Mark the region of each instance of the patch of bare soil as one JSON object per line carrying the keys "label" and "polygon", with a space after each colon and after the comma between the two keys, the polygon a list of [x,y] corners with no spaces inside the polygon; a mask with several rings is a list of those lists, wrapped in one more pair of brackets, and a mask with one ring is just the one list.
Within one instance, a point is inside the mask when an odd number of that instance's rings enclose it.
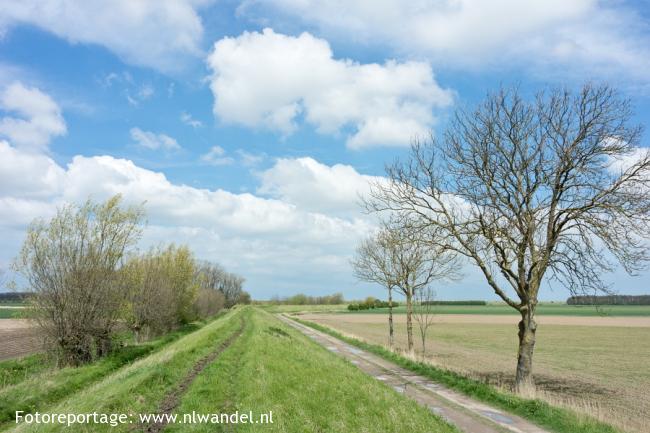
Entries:
{"label": "patch of bare soil", "polygon": [[[650,317],[640,317],[636,316],[630,317],[584,316],[565,316],[541,315],[536,317],[537,324],[552,325],[581,326],[631,327],[650,327]],[[516,315],[491,315],[469,314],[434,314],[433,323],[459,323],[482,324],[509,324],[516,325],[521,318]],[[385,323],[387,314],[333,314],[311,313],[300,315],[303,319],[316,321],[327,320],[339,320],[343,319],[348,323]],[[394,323],[406,323],[406,314],[395,314]]]}
{"label": "patch of bare soil", "polygon": [[[215,350],[199,360],[176,388],[167,395],[162,402],[158,410],[158,415],[171,414],[174,409],[178,406],[180,400],[196,377],[240,336],[244,329],[244,323],[242,319],[239,329],[218,346]],[[145,431],[151,433],[157,433],[162,431],[167,425],[167,419],[165,416],[164,421],[150,424],[146,427]]]}
{"label": "patch of bare soil", "polygon": [[0,360],[20,357],[41,351],[43,348],[43,344],[40,331],[31,321],[24,319],[2,319],[0,322]]}

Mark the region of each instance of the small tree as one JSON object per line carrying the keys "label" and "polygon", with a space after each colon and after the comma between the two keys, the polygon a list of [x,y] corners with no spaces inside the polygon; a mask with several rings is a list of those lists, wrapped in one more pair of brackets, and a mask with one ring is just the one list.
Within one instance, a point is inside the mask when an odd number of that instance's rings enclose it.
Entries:
{"label": "small tree", "polygon": [[37,322],[44,331],[47,341],[56,354],[59,364],[77,365],[108,353],[111,349],[112,339],[125,297],[118,270],[126,251],[137,241],[140,235],[143,212],[140,207],[122,208],[120,196],[116,196],[99,205],[89,200],[81,206],[67,205],[59,209],[51,221],[36,220],[31,225],[19,256],[16,261],[16,268],[23,276],[36,295],[33,299]]}
{"label": "small tree", "polygon": [[351,262],[355,276],[360,280],[381,285],[388,292],[389,312],[388,320],[389,330],[389,347],[394,347],[394,334],[392,293],[397,283],[397,270],[395,269],[397,252],[396,249],[397,245],[393,243],[391,236],[388,230],[384,228],[374,235],[363,240],[357,248],[355,257]]}
{"label": "small tree", "polygon": [[433,302],[435,298],[435,291],[430,287],[425,287],[416,294],[416,301],[417,307],[415,311],[415,318],[418,325],[422,347],[422,356],[425,357],[426,353],[426,337],[428,330],[433,323],[434,317],[433,311],[434,309]]}
{"label": "small tree", "polygon": [[381,284],[389,291],[389,332],[392,332],[392,297],[390,293],[395,287],[406,297],[407,340],[408,350],[412,351],[414,346],[413,337],[413,298],[418,291],[427,286],[433,281],[446,278],[453,279],[458,275],[458,264],[455,254],[444,248],[429,248],[415,233],[398,226],[384,225],[383,229],[373,238],[363,241],[358,250],[356,259],[351,262],[358,278],[363,280]]}
{"label": "small tree", "polygon": [[519,392],[534,387],[532,363],[537,325],[535,319],[538,294],[544,278],[560,281],[571,292],[609,292],[600,275],[612,269],[616,260],[630,273],[642,268],[648,259],[647,245],[642,240],[650,234],[650,153],[638,147],[641,127],[629,125],[632,115],[630,103],[607,86],[586,85],[577,93],[561,90],[543,92],[530,102],[524,101],[517,89],[500,91],[491,95],[473,111],[458,111],[441,140],[433,139],[426,143],[415,141],[409,161],[388,167],[388,182],[374,184],[368,208],[375,211],[390,211],[412,230],[434,233],[428,238],[431,248],[448,248],[465,257],[478,268],[493,291],[520,314],[516,386]]}

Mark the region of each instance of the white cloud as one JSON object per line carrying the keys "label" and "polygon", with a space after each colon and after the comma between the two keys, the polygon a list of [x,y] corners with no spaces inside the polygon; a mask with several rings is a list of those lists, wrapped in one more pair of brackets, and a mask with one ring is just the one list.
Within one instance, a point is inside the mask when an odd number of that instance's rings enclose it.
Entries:
{"label": "white cloud", "polygon": [[300,208],[315,212],[339,215],[358,215],[361,211],[359,202],[360,195],[366,195],[369,191],[370,183],[379,181],[383,178],[359,174],[352,166],[340,164],[329,166],[322,164],[311,158],[278,159],[274,166],[260,174],[261,184],[257,192],[295,205]]}
{"label": "white cloud", "polygon": [[66,171],[48,157],[42,154],[21,152],[5,141],[0,141],[0,184],[2,188],[0,196],[10,194],[17,197],[31,199],[35,198],[50,197],[59,193]]}
{"label": "white cloud", "polygon": [[[170,182],[164,174],[136,166],[132,161],[106,156],[85,157],[76,155],[65,169],[46,156],[22,152],[5,143],[0,143],[0,227],[0,238],[7,240],[0,252],[0,260],[7,260],[18,251],[21,236],[17,235],[35,217],[51,217],[56,207],[66,202],[81,202],[90,196],[97,200],[103,200],[119,192],[130,205],[144,203],[148,222],[141,247],[171,241],[190,244],[200,258],[219,261],[231,269],[246,276],[255,296],[271,296],[278,290],[317,290],[324,292],[339,290],[352,284],[351,274],[345,271],[357,240],[371,231],[372,223],[359,215],[338,216],[334,213],[319,212],[300,197],[306,190],[299,192],[291,187],[280,195],[288,199],[265,198],[251,194],[236,194],[220,189],[208,190]],[[325,193],[317,180],[297,176],[285,182],[313,185],[312,196]],[[307,176],[326,176],[322,183],[331,183],[326,167],[314,162],[320,169]],[[334,172],[353,177],[352,169],[332,168]],[[19,167],[23,175],[15,177],[13,183],[5,182]],[[323,200],[329,202],[334,198],[325,196]],[[12,163],[20,166],[13,169]]]}
{"label": "white cloud", "polygon": [[236,152],[239,156],[242,165],[248,167],[252,167],[256,166],[262,162],[266,157],[266,153],[260,153],[256,154],[248,152],[242,149],[238,149]]}
{"label": "white cloud", "polygon": [[607,169],[612,173],[616,175],[624,172],[650,155],[650,148],[644,147],[636,147],[629,153],[625,155],[616,157],[609,157],[607,163]]}
{"label": "white cloud", "polygon": [[144,131],[136,127],[130,129],[131,138],[135,141],[137,145],[152,150],[178,150],[182,148],[175,139],[163,133],[156,133],[148,131]]}
{"label": "white cloud", "polygon": [[451,92],[440,87],[436,82],[429,63],[388,61],[384,64],[360,64],[348,59],[335,59],[328,43],[307,33],[294,37],[275,33],[272,29],[265,29],[262,33],[246,32],[235,38],[224,38],[217,42],[207,61],[213,72],[211,88],[215,98],[214,114],[226,122],[271,129],[286,135],[296,131],[298,118],[303,117],[321,133],[336,134],[342,131],[349,132],[347,143],[350,148],[384,145],[391,146],[405,146],[415,134],[425,134],[432,126],[435,120],[432,110],[450,105],[453,99]]}
{"label": "white cloud", "polygon": [[193,118],[190,114],[186,112],[182,112],[180,118],[183,123],[194,128],[198,128],[202,126],[203,126],[202,122]]}
{"label": "white cloud", "polygon": [[0,135],[4,135],[16,146],[37,151],[46,149],[52,137],[65,134],[67,130],[60,108],[54,100],[48,95],[36,88],[24,86],[21,82],[15,82],[3,90],[0,96],[0,109],[6,112],[20,116],[16,117],[8,115],[0,119]]}
{"label": "white cloud", "polygon": [[173,72],[182,67],[182,59],[188,56],[197,56],[201,54],[200,43],[203,33],[201,20],[196,9],[210,0],[155,0],[136,1],[128,0],[71,2],[67,0],[23,0],[18,2],[4,2],[0,12],[0,33],[5,32],[13,26],[25,23],[39,27],[73,43],[89,43],[102,45],[115,53],[128,63],[156,68],[165,71]]}
{"label": "white cloud", "polygon": [[[320,32],[334,39],[392,46],[400,53],[426,56],[437,64],[461,67],[487,65],[501,67],[521,66],[528,67],[546,77],[546,73],[561,74],[566,81],[566,74],[599,75],[616,78],[622,76],[649,83],[647,71],[650,66],[650,39],[647,33],[647,25],[629,2],[586,0],[494,0],[426,0],[414,2],[405,2],[398,0],[365,0],[357,1],[331,0],[244,0],[240,8],[240,13],[271,22],[283,23],[282,15],[316,26]],[[557,64],[567,66],[558,71]]]}
{"label": "white cloud", "polygon": [[208,153],[201,156],[201,160],[206,163],[210,165],[218,166],[223,165],[229,165],[235,162],[232,157],[225,156],[226,152],[222,147],[218,146],[213,146]]}

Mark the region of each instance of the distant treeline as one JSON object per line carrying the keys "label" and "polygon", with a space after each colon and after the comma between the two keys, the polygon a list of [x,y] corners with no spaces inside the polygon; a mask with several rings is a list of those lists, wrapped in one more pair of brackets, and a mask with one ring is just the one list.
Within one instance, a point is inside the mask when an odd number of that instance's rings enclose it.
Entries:
{"label": "distant treeline", "polygon": [[570,305],[650,305],[650,295],[640,295],[636,296],[630,295],[610,295],[606,296],[572,296],[567,299],[567,304]]}
{"label": "distant treeline", "polygon": [[345,301],[341,293],[334,293],[336,294],[321,296],[311,296],[303,294],[298,294],[287,297],[274,296],[269,302],[270,304],[279,305],[328,305],[343,304]]}
{"label": "distant treeline", "polygon": [[422,304],[425,305],[450,305],[471,306],[483,306],[487,305],[487,301],[478,300],[444,301],[435,300],[437,301],[423,301]]}
{"label": "distant treeline", "polygon": [[29,292],[7,292],[3,293],[0,293],[0,302],[16,303],[23,302],[27,299],[30,294]]}

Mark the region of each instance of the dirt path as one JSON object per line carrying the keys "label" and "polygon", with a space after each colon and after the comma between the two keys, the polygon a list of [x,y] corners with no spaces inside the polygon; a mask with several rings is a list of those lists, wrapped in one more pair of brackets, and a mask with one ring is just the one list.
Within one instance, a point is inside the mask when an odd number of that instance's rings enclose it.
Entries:
{"label": "dirt path", "polygon": [[[157,412],[159,415],[170,414],[179,405],[180,400],[196,377],[241,335],[245,326],[242,320],[239,328],[229,337],[218,346],[215,350],[199,360],[193,367],[187,375],[179,384],[178,386],[167,395],[161,404]],[[154,423],[147,426],[144,430],[149,433],[159,433],[167,426],[168,417],[161,417],[163,421]]]}
{"label": "dirt path", "polygon": [[465,396],[434,382],[427,378],[415,374],[377,356],[352,346],[336,338],[310,328],[294,321],[285,316],[279,315],[281,320],[300,331],[319,344],[350,361],[363,371],[394,388],[395,390],[412,398],[463,431],[469,433],[501,433],[505,432],[524,433],[548,433],[547,431],[518,416],[511,415]]}

